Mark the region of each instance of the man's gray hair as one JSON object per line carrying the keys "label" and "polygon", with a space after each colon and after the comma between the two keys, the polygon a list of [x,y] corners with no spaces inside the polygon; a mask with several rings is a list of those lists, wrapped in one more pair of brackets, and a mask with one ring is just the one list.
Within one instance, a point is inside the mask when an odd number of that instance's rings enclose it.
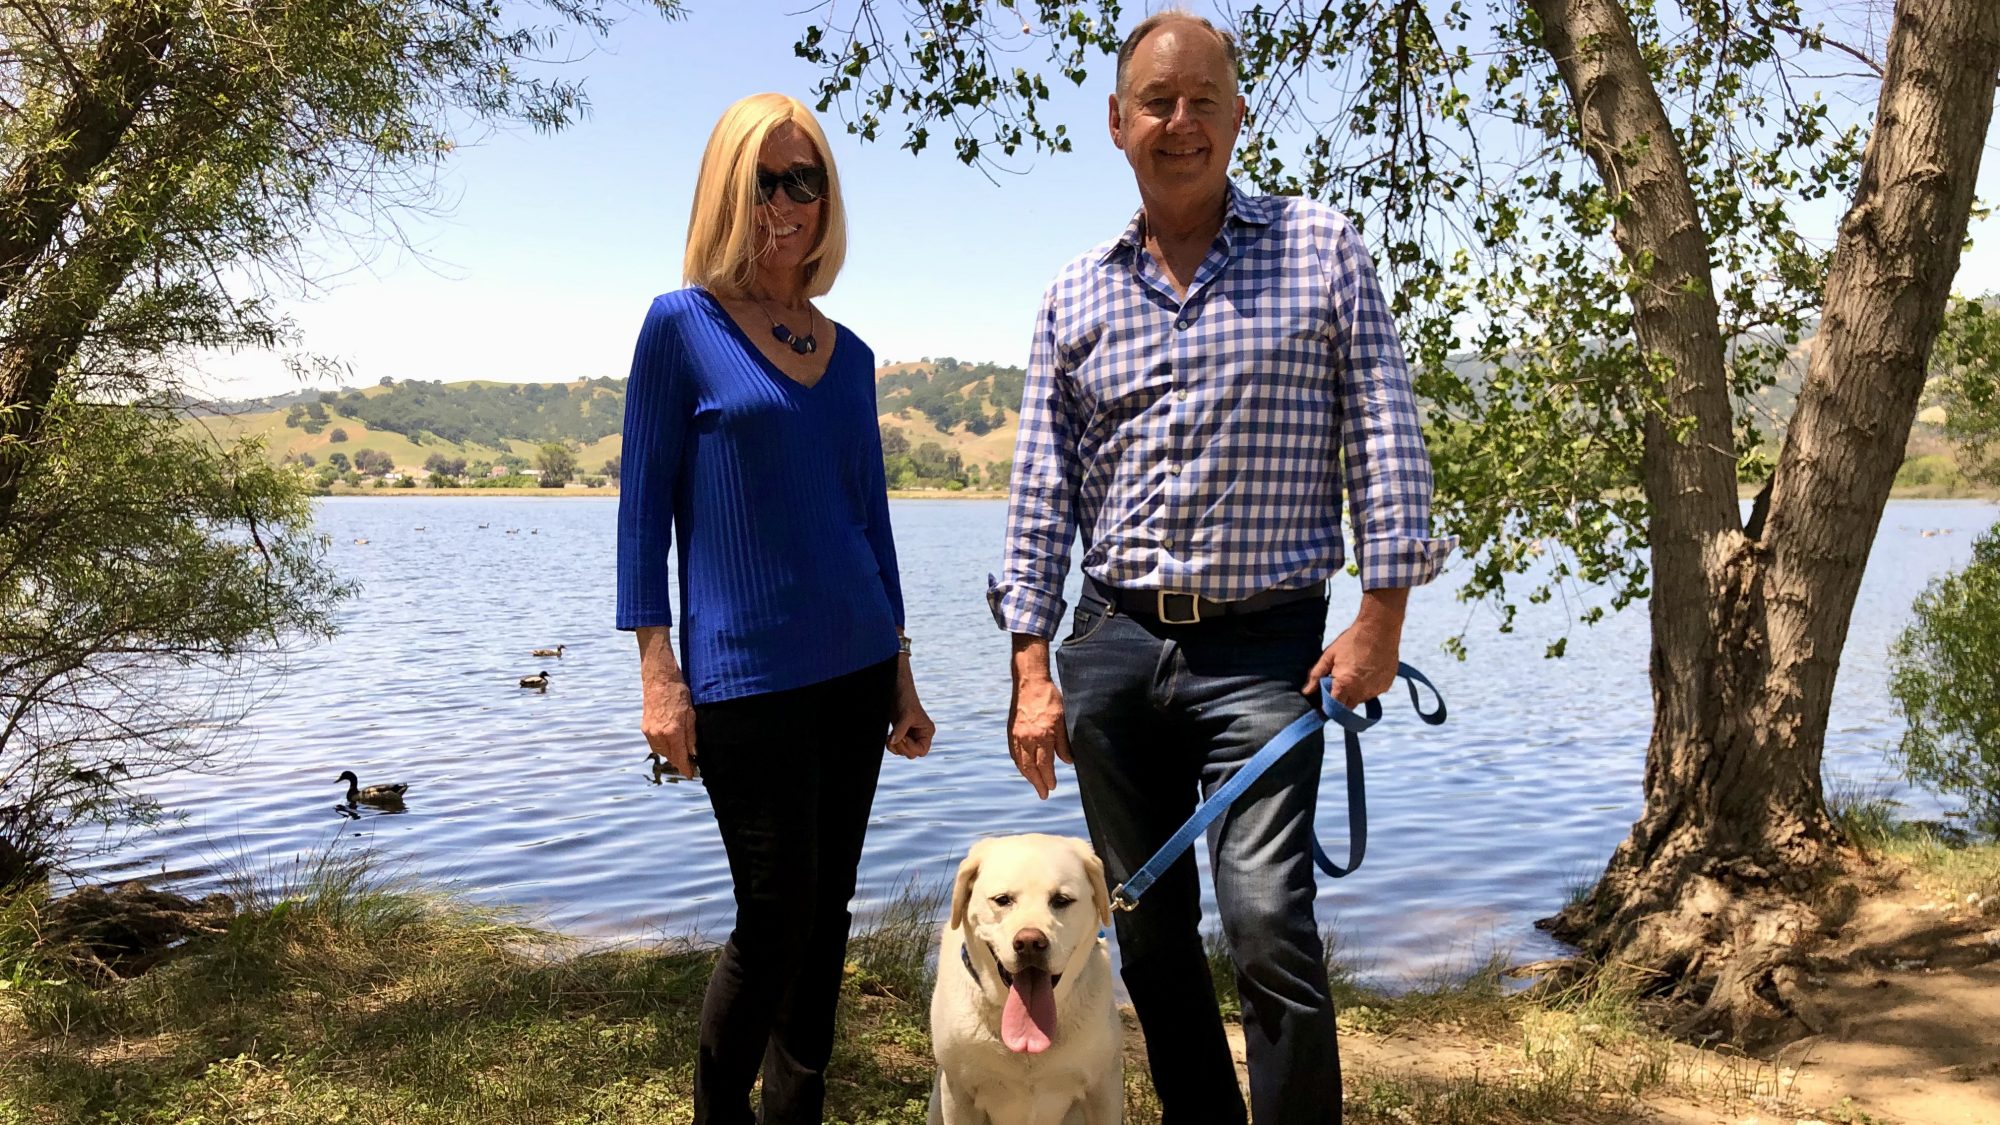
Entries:
{"label": "man's gray hair", "polygon": [[1167,8],[1153,14],[1134,27],[1121,43],[1117,56],[1115,92],[1122,97],[1126,90],[1126,79],[1130,60],[1140,43],[1151,33],[1167,23],[1184,22],[1196,25],[1213,35],[1221,46],[1228,63],[1232,86],[1240,86],[1240,59],[1238,46],[1234,36],[1202,16],[1182,8]]}

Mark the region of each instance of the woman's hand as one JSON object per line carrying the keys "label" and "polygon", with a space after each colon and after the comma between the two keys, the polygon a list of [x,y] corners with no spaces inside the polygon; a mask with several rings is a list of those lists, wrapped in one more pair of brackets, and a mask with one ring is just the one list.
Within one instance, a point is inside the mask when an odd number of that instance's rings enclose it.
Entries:
{"label": "woman's hand", "polygon": [[888,751],[910,759],[920,758],[928,753],[936,728],[918,698],[908,657],[899,655],[896,684],[892,709],[892,728],[884,744]]}
{"label": "woman's hand", "polygon": [[695,715],[690,692],[673,658],[669,630],[663,626],[637,629],[641,658],[642,700],[641,729],[653,754],[663,759],[684,777],[697,777],[695,746]]}

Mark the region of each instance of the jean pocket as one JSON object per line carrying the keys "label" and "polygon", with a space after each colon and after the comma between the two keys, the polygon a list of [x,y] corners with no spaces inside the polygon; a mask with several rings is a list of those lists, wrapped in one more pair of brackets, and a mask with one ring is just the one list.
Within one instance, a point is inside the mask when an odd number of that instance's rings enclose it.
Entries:
{"label": "jean pocket", "polygon": [[1086,598],[1079,600],[1073,615],[1070,633],[1061,642],[1062,647],[1066,648],[1085,643],[1101,629],[1110,616],[1109,608],[1105,604]]}

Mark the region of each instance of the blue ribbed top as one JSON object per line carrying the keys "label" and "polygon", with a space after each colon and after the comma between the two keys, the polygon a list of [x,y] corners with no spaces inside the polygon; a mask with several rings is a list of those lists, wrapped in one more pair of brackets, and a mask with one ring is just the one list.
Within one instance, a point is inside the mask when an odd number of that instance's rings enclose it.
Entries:
{"label": "blue ribbed top", "polygon": [[668,548],[678,549],[681,666],[696,704],[810,685],[894,656],[903,607],[888,507],[875,400],[872,351],[845,327],[836,327],[830,364],[818,384],[805,388],[767,361],[711,294],[695,286],[655,298],[639,336],[627,389],[618,534],[617,628],[671,626]]}

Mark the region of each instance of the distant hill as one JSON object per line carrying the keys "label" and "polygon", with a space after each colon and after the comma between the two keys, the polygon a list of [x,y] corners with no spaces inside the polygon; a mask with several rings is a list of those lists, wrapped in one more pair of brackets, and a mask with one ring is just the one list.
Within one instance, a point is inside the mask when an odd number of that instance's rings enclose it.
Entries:
{"label": "distant hill", "polygon": [[[409,380],[356,389],[310,390],[259,399],[189,405],[194,424],[223,441],[249,436],[263,439],[273,460],[325,459],[332,453],[371,449],[387,454],[398,469],[416,470],[434,453],[495,463],[503,456],[532,458],[539,444],[558,440],[577,450],[581,469],[592,473],[621,452],[626,379],[522,384],[479,380],[452,382]],[[984,483],[1010,458],[1024,376],[1021,368],[943,359],[886,365],[876,371],[878,404],[887,445],[925,452],[900,484],[907,486]]]}
{"label": "distant hill", "polygon": [[878,413],[883,431],[886,474],[892,487],[973,487],[1004,488],[1013,449],[1025,376],[1025,369],[984,363],[969,364],[945,357],[883,366],[876,372]]}
{"label": "distant hill", "polygon": [[[371,429],[399,433],[418,443],[430,436],[448,443],[498,446],[511,441],[594,443],[620,431],[623,422],[625,380],[598,379],[567,383],[507,383],[476,380],[449,384],[410,380],[344,393],[321,393],[316,404],[341,417],[362,422]],[[293,405],[289,411],[313,410]]]}
{"label": "distant hill", "polygon": [[[581,471],[592,474],[621,452],[625,379],[606,379],[526,384],[476,380],[449,383],[409,380],[357,389],[313,390],[256,400],[219,404],[201,411],[194,422],[224,439],[250,435],[263,437],[274,459],[325,458],[332,452],[371,449],[387,454],[398,468],[415,471],[434,453],[497,464],[502,457],[531,459],[540,444],[557,440],[576,450]],[[1025,374],[1023,368],[940,357],[882,365],[875,374],[887,474],[893,487],[1003,488],[1013,451]],[[1776,439],[1798,393],[1811,345],[1809,340],[1791,347],[1774,383],[1752,400],[1768,438]],[[1471,355],[1454,359],[1454,368],[1477,387],[1487,380],[1486,365]],[[345,442],[334,442],[335,431],[344,431]]]}
{"label": "distant hill", "polygon": [[543,442],[561,441],[575,449],[580,470],[592,474],[621,452],[624,380],[582,380],[570,383],[520,384],[479,381],[440,383],[413,380],[359,389],[305,392],[273,399],[218,403],[198,411],[189,423],[226,442],[242,437],[261,437],[273,460],[325,459],[337,451],[351,458],[363,448],[386,454],[398,469],[415,472],[434,453],[497,464],[504,457],[530,459]]}

